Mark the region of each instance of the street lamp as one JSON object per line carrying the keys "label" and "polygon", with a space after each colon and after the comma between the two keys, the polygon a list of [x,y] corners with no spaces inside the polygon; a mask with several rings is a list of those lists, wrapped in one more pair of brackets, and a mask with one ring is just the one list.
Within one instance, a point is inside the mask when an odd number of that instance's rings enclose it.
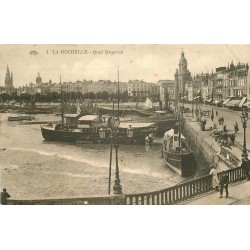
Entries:
{"label": "street lamp", "polygon": [[122,186],[120,184],[119,172],[118,155],[118,146],[119,148],[118,141],[118,130],[120,123],[119,118],[117,117],[113,117],[113,128],[115,133],[114,134],[114,144],[116,156],[116,163],[115,180],[115,185],[113,187],[114,194],[122,194]]}
{"label": "street lamp", "polygon": [[194,99],[192,95],[192,119],[194,116]]}
{"label": "street lamp", "polygon": [[242,159],[247,161],[248,160],[248,156],[246,146],[246,130],[247,126],[248,114],[246,110],[244,109],[243,108],[241,116],[239,117],[241,117],[241,121],[243,125],[244,133],[244,139],[243,146]]}

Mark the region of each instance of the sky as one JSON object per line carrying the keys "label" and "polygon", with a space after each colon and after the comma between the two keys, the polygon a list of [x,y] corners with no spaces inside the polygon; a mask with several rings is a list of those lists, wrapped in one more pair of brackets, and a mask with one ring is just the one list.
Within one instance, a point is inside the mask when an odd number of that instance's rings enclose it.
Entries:
{"label": "sky", "polygon": [[[50,80],[59,83],[61,74],[62,81],[91,80],[95,81],[102,80],[107,80],[116,81],[118,68],[119,70],[120,81],[124,82],[135,79],[142,80],[155,83],[159,80],[174,79],[174,74],[179,62],[182,50],[183,50],[188,63],[188,68],[192,75],[210,72],[217,67],[226,66],[232,61],[235,63],[249,63],[250,59],[250,45],[183,45],[179,44],[173,45],[154,44],[134,45],[117,44],[111,45],[95,45],[0,45],[0,86],[4,86],[4,81],[7,65],[13,74],[14,82],[14,87],[22,86],[34,82],[39,71],[44,83]],[[30,55],[31,51],[36,51],[37,55]],[[79,52],[73,54],[71,50]]]}

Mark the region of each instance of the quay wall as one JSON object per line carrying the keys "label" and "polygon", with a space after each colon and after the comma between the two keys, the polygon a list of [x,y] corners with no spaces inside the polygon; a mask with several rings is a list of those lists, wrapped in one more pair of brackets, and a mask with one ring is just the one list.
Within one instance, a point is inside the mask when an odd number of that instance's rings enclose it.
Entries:
{"label": "quay wall", "polygon": [[189,121],[184,121],[183,131],[183,135],[184,135],[190,148],[194,153],[195,158],[197,163],[197,172],[196,176],[202,176],[208,174],[211,166],[214,164],[214,156],[219,153],[203,138],[203,137],[201,132],[194,129],[191,125]]}

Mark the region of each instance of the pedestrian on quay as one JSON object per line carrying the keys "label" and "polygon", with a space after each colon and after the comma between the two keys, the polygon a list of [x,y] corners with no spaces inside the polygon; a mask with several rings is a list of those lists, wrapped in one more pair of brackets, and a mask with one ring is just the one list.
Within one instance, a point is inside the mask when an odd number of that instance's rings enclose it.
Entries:
{"label": "pedestrian on quay", "polygon": [[218,116],[218,111],[216,109],[216,116]]}
{"label": "pedestrian on quay", "polygon": [[219,184],[220,186],[220,197],[218,198],[222,198],[223,196],[223,191],[225,187],[226,195],[225,197],[227,197],[229,196],[228,187],[229,181],[229,177],[226,171],[223,171],[221,179]]}
{"label": "pedestrian on quay", "polygon": [[7,205],[7,199],[11,197],[7,192],[6,188],[5,187],[1,193],[1,204],[3,205]]}
{"label": "pedestrian on quay", "polygon": [[235,132],[236,135],[239,130],[238,123],[236,122],[234,126]]}
{"label": "pedestrian on quay", "polygon": [[211,119],[213,123],[214,116],[213,112],[211,115]]}
{"label": "pedestrian on quay", "polygon": [[213,166],[210,171],[209,175],[212,175],[212,185],[213,189],[216,189],[214,190],[219,191],[219,182],[217,174],[217,170],[216,170],[215,166]]}
{"label": "pedestrian on quay", "polygon": [[222,126],[224,123],[224,117],[222,115],[221,120]]}
{"label": "pedestrian on quay", "polygon": [[226,133],[227,133],[227,127],[226,129],[227,125],[224,125],[223,128],[223,132]]}
{"label": "pedestrian on quay", "polygon": [[235,134],[231,134],[230,137],[231,143],[233,147],[235,143]]}
{"label": "pedestrian on quay", "polygon": [[242,163],[241,166],[246,176],[246,179],[249,180],[249,176],[250,166],[250,160],[246,159],[242,159]]}

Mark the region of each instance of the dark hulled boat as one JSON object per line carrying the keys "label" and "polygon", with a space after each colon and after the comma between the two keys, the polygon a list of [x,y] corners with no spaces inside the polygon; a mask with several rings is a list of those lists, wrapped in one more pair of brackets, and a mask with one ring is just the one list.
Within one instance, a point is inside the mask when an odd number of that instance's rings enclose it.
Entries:
{"label": "dark hulled boat", "polygon": [[162,155],[165,162],[169,168],[170,168],[181,176],[184,177],[189,177],[195,174],[197,169],[196,168],[196,164],[195,159],[193,153],[189,148],[185,142],[185,139],[182,135],[180,139],[179,138],[179,134],[175,134],[173,128],[165,133],[163,138]]}
{"label": "dark hulled boat", "polygon": [[26,120],[30,121],[35,118],[31,116],[26,116],[20,115],[22,116],[10,116],[8,117],[8,121],[21,121]]}
{"label": "dark hulled boat", "polygon": [[[47,141],[76,142],[79,143],[110,143],[111,131],[108,127],[108,119],[102,119],[97,115],[90,115],[80,116],[76,114],[72,114],[70,115],[65,115],[66,120],[63,124],[63,128],[61,124],[54,125],[52,124],[41,126],[41,130],[43,138]],[[145,137],[149,134],[155,131],[156,128],[154,123],[130,122],[121,122],[119,128],[118,137],[119,143],[124,144],[138,144],[142,145],[145,144]]]}
{"label": "dark hulled boat", "polygon": [[181,134],[182,120],[183,118],[181,109],[179,109],[178,126],[175,126],[175,129],[168,130],[164,135],[163,139],[162,152],[162,157],[164,158],[165,162],[169,168],[170,168],[178,174],[183,177],[190,177],[194,175],[196,173],[197,169],[196,163],[193,152],[188,146],[186,142],[185,141],[185,137]]}

